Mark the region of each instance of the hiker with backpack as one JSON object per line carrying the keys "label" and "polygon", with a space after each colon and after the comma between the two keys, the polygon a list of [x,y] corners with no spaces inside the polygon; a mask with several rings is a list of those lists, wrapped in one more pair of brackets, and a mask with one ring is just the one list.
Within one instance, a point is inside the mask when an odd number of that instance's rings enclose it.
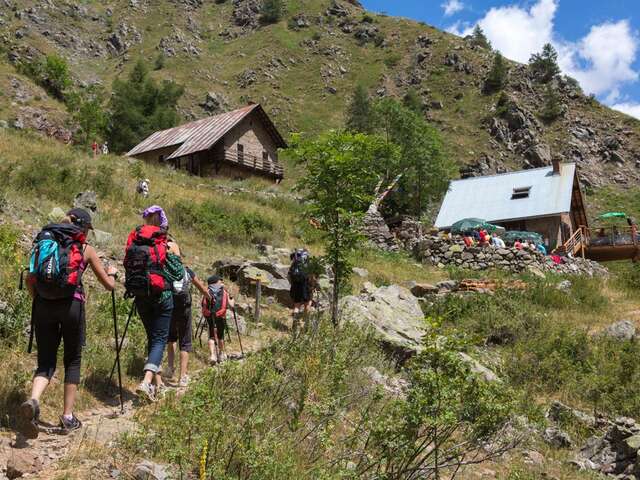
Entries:
{"label": "hiker with backpack", "polygon": [[86,243],[88,231],[93,228],[90,214],[85,209],[75,208],[68,212],[61,222],[45,226],[37,236],[31,253],[27,287],[33,299],[31,332],[37,343],[37,365],[32,384],[31,397],[18,408],[17,428],[26,438],[33,439],[38,437],[39,401],[55,372],[60,341],[64,344],[63,362],[64,366],[64,399],[63,412],[60,418],[60,428],[63,433],[68,433],[81,427],[81,423],[73,411],[80,379],[81,358],[86,336],[85,309],[85,297],[82,281],[84,271],[88,265],[105,289],[111,292],[115,287],[116,269],[112,266],[104,267],[94,248]]}
{"label": "hiker with backpack", "polygon": [[143,213],[144,224],[137,227],[131,232],[127,240],[124,263],[126,296],[134,298],[136,308],[144,326],[147,337],[147,358],[143,369],[144,373],[143,379],[136,389],[137,394],[150,401],[155,401],[164,394],[166,388],[161,377],[161,367],[164,349],[168,339],[173,307],[172,282],[180,280],[183,274],[180,262],[171,261],[172,254],[178,257],[180,253],[176,243],[169,243],[167,235],[168,221],[163,209],[159,206],[155,205],[146,209]]}
{"label": "hiker with backpack", "polygon": [[[174,366],[177,347],[179,345],[180,358],[179,362],[180,368],[179,387],[185,387],[189,384],[188,366],[189,354],[192,350],[192,322],[191,307],[192,303],[191,288],[193,283],[206,300],[211,298],[207,288],[200,280],[192,269],[182,264],[183,275],[181,279],[172,283],[173,303],[173,309],[169,332],[167,348],[167,370],[164,374],[165,378],[172,379],[175,371]],[[175,245],[174,250],[181,251],[172,239],[168,244]]]}
{"label": "hiker with backpack", "polygon": [[308,272],[309,252],[304,248],[299,248],[290,254],[291,264],[288,273],[288,277],[290,284],[290,295],[294,305],[293,310],[293,314],[294,328],[297,328],[299,321],[299,315],[303,314],[306,323],[309,307],[311,303],[312,297],[311,279]]}
{"label": "hiker with backpack", "polygon": [[228,308],[234,308],[234,300],[229,295],[220,276],[216,275],[212,275],[207,279],[209,298],[204,297],[202,304],[202,312],[207,322],[209,330],[209,339],[208,343],[210,352],[210,364],[223,363],[227,358],[224,350],[224,338],[226,327],[226,313]]}

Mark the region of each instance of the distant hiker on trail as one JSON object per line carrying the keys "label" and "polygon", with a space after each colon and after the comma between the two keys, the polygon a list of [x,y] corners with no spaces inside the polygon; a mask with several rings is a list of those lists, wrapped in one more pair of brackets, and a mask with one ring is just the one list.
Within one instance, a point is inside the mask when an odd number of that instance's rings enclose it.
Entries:
{"label": "distant hiker on trail", "polygon": [[96,141],[94,140],[91,146],[94,158],[95,156],[96,158],[98,151],[98,145]]}
{"label": "distant hiker on trail", "polygon": [[137,193],[143,195],[146,199],[149,195],[149,183],[150,183],[149,179],[142,179],[144,180],[139,180],[137,186]]}
{"label": "distant hiker on trail", "polygon": [[[182,263],[182,257],[168,253],[168,261],[180,262],[183,273],[182,279],[172,282],[173,304],[173,310],[169,332],[167,348],[167,370],[164,374],[165,378],[170,379],[174,378],[174,362],[177,343],[179,343],[180,361],[180,368],[179,387],[185,387],[189,384],[188,366],[189,354],[192,350],[192,322],[191,307],[192,303],[191,290],[191,285],[194,284],[207,300],[211,298],[207,288],[190,268]],[[173,240],[169,240],[170,249],[180,252],[178,245]]]}
{"label": "distant hiker on trail", "polygon": [[144,366],[144,379],[135,391],[143,398],[153,401],[164,395],[166,388],[161,377],[161,366],[164,349],[168,339],[173,307],[172,282],[180,280],[184,274],[180,263],[167,261],[168,254],[180,255],[176,244],[169,244],[167,237],[168,221],[162,208],[154,204],[143,212],[144,224],[134,229],[130,234],[127,240],[124,263],[126,296],[135,297],[135,305],[146,331],[148,356]]}
{"label": "distant hiker on trail", "polygon": [[105,142],[102,144],[101,151],[102,155],[105,155],[109,154],[109,150],[107,142]]}
{"label": "distant hiker on trail", "polygon": [[234,300],[229,295],[220,276],[216,275],[212,275],[207,280],[209,294],[211,298],[203,298],[202,309],[209,328],[209,334],[210,364],[223,363],[227,358],[224,350],[224,338],[226,327],[226,316],[227,308],[234,306]]}
{"label": "distant hiker on trail", "polygon": [[294,327],[297,327],[299,319],[299,314],[303,314],[306,322],[308,311],[312,298],[312,293],[311,282],[308,270],[309,252],[303,248],[298,248],[290,255],[291,263],[288,273],[288,277],[290,282],[290,295],[294,305],[293,314]]}
{"label": "distant hiker on trail", "polygon": [[33,439],[38,437],[37,421],[40,413],[39,400],[54,374],[56,368],[58,348],[62,339],[64,346],[64,401],[63,412],[60,418],[60,428],[65,434],[81,427],[81,423],[73,412],[80,376],[82,349],[85,343],[85,297],[81,276],[88,265],[108,292],[114,289],[117,270],[112,266],[104,268],[94,248],[86,243],[87,232],[93,228],[90,214],[82,209],[76,208],[69,211],[59,224],[49,224],[37,235],[31,255],[27,285],[33,299],[32,314],[32,329],[37,345],[37,366],[32,385],[31,397],[19,407],[17,422],[18,430],[27,438]]}

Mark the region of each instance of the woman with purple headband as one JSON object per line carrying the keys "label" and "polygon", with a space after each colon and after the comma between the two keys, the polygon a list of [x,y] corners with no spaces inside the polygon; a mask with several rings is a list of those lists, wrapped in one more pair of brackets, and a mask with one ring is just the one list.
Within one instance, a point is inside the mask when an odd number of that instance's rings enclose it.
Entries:
{"label": "woman with purple headband", "polygon": [[[142,216],[145,223],[132,231],[127,241],[125,260],[127,294],[135,297],[135,305],[144,326],[147,337],[147,359],[145,363],[143,380],[136,390],[139,395],[147,400],[154,401],[163,395],[165,388],[161,376],[161,366],[173,311],[172,283],[181,279],[184,271],[176,269],[168,259],[171,255],[179,255],[178,246],[167,239],[168,220],[164,211],[160,206],[155,205],[146,209]],[[143,262],[138,261],[142,258]]]}

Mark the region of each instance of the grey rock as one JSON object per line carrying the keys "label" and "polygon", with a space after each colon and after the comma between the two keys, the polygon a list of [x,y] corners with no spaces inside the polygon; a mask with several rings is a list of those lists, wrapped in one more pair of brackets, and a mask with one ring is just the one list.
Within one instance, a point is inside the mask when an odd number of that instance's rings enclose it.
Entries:
{"label": "grey rock", "polygon": [[444,105],[442,101],[431,101],[429,104],[430,108],[433,109],[438,110],[442,110],[444,107]]}
{"label": "grey rock", "polygon": [[568,406],[557,400],[554,400],[551,404],[546,414],[546,418],[555,422],[561,422],[570,419],[579,423],[587,427],[593,428],[599,425],[599,421],[595,417],[586,413]]}
{"label": "grey rock", "polygon": [[246,260],[242,258],[238,257],[228,257],[215,261],[212,266],[214,270],[217,274],[230,279],[232,281],[237,281],[237,274],[241,267],[247,264]]}
{"label": "grey rock", "polygon": [[134,478],[137,480],[169,480],[170,477],[166,466],[155,463],[148,460],[145,460],[136,465],[134,472]]}
{"label": "grey rock", "polygon": [[445,280],[447,281],[442,281],[437,283],[436,286],[439,290],[450,291],[454,291],[456,290],[458,286],[458,282],[454,280]]}
{"label": "grey rock", "polygon": [[369,273],[366,269],[357,267],[354,267],[352,270],[354,274],[361,278],[365,278],[368,277]]}
{"label": "grey rock", "polygon": [[111,233],[101,230],[95,229],[91,230],[91,234],[96,244],[100,246],[106,246],[110,244],[113,237]]}
{"label": "grey rock", "polygon": [[491,370],[467,354],[463,352],[458,352],[463,361],[469,365],[471,371],[488,382],[501,382],[500,378]]}
{"label": "grey rock", "polygon": [[402,398],[406,396],[406,392],[410,384],[405,380],[396,376],[389,376],[381,373],[373,366],[363,368],[363,372],[369,377],[374,384],[379,385],[389,394],[395,397]]}
{"label": "grey rock", "polygon": [[623,341],[627,341],[635,339],[637,335],[637,330],[635,325],[632,321],[628,320],[621,320],[610,325],[604,329],[601,333],[602,336],[616,340]]}
{"label": "grey rock", "polygon": [[378,288],[369,293],[358,296],[348,296],[343,298],[340,304],[340,316],[343,321],[350,321],[360,325],[373,328],[377,336],[382,342],[396,350],[408,354],[418,351],[421,347],[421,339],[425,332],[424,316],[417,298],[413,296],[409,290],[400,286],[392,285]]}
{"label": "grey rock", "polygon": [[563,280],[556,285],[556,289],[562,291],[568,291],[570,290],[572,286],[572,282],[569,280]]}
{"label": "grey rock", "polygon": [[200,105],[206,112],[211,113],[216,113],[224,110],[228,106],[228,102],[224,95],[214,92],[208,92],[204,101]]}
{"label": "grey rock", "polygon": [[240,335],[244,336],[248,334],[248,329],[247,322],[243,316],[236,311],[236,315],[234,319],[233,309],[228,309],[226,314],[226,318],[227,324],[232,331],[236,329],[236,319],[237,321],[237,330],[240,334]]}
{"label": "grey rock", "polygon": [[97,194],[93,191],[85,191],[79,193],[75,196],[73,204],[74,208],[82,208],[88,211],[92,215],[98,212]]}
{"label": "grey rock", "polygon": [[413,295],[419,298],[423,298],[429,295],[438,293],[439,289],[438,287],[430,284],[424,283],[409,282],[407,286],[410,290]]}
{"label": "grey rock", "polygon": [[571,448],[573,443],[569,435],[565,432],[556,427],[549,427],[544,430],[543,437],[544,441],[553,446],[557,448]]}
{"label": "grey rock", "polygon": [[53,223],[58,223],[62,221],[66,215],[66,213],[62,208],[58,207],[54,207],[49,213],[47,216],[48,220]]}

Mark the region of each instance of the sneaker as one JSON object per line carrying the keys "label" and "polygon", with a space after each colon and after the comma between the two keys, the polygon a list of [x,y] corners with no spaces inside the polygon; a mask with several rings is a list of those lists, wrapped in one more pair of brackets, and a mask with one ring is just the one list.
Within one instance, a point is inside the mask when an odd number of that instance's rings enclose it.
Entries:
{"label": "sneaker", "polygon": [[135,389],[138,396],[145,400],[152,402],[156,401],[155,389],[154,389],[153,385],[143,382]]}
{"label": "sneaker", "polygon": [[37,421],[39,417],[40,411],[38,400],[30,399],[21,404],[17,413],[17,429],[22,435],[28,439],[34,439],[38,437],[39,429],[38,431]]}
{"label": "sneaker", "polygon": [[82,422],[73,414],[71,419],[67,419],[63,416],[60,417],[60,427],[63,434],[68,434],[82,427]]}
{"label": "sneaker", "polygon": [[210,365],[216,365],[218,362],[218,358],[217,360],[216,356],[211,356],[209,360]]}
{"label": "sneaker", "polygon": [[182,387],[187,387],[189,383],[190,379],[189,375],[185,374],[186,375],[182,375],[179,382],[179,386]]}
{"label": "sneaker", "polygon": [[155,385],[155,396],[156,400],[158,400],[164,398],[169,390],[171,390],[165,384]]}
{"label": "sneaker", "polygon": [[223,352],[222,351],[219,355],[219,362],[221,363],[227,360],[227,355]]}

